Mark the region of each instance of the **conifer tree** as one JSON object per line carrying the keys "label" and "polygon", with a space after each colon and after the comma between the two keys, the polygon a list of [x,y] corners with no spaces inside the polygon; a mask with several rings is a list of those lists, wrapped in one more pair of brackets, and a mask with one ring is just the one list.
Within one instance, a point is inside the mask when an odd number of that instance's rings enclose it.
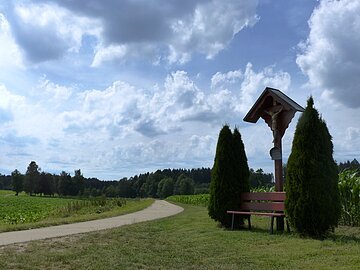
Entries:
{"label": "conifer tree", "polygon": [[[215,220],[220,222],[224,227],[231,227],[231,216],[225,212],[228,210],[238,209],[241,200],[240,193],[249,190],[249,168],[248,168],[246,156],[240,134],[236,128],[233,135],[229,127],[229,126],[225,125],[220,132],[217,144],[215,160],[211,173],[210,196],[209,207],[208,205],[209,216]],[[235,225],[236,226],[241,223],[241,218],[240,216]]]}
{"label": "conifer tree", "polygon": [[340,207],[338,187],[338,181],[337,166],[333,158],[333,148],[332,139],[325,122],[319,115],[318,111],[313,107],[314,101],[310,96],[305,111],[300,118],[297,125],[292,146],[291,154],[288,160],[286,178],[286,190],[287,194],[286,205],[286,210],[290,222],[300,234],[318,238],[322,238],[328,230],[336,226],[340,215]]}
{"label": "conifer tree", "polygon": [[239,130],[236,127],[233,134],[233,148],[234,154],[235,166],[234,168],[236,177],[236,181],[239,185],[239,192],[249,192],[250,190],[250,183],[249,179],[250,177],[250,173],[248,165],[247,160],[245,149]]}

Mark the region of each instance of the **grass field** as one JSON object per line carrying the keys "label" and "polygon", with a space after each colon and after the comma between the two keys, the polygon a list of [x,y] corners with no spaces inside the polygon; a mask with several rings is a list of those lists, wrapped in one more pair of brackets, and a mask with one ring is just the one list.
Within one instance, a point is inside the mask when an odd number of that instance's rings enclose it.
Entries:
{"label": "grass field", "polygon": [[68,237],[7,246],[0,249],[0,269],[7,269],[177,269],[360,269],[360,228],[340,228],[336,230],[336,236],[332,239],[322,241],[309,239],[303,239],[294,234],[268,234],[268,218],[254,218],[253,222],[254,230],[230,231],[218,228],[215,222],[208,218],[206,208],[200,206],[182,205],[186,210],[176,216],[154,221],[142,223],[110,230]]}
{"label": "grass field", "polygon": [[29,196],[22,194],[15,196],[13,191],[0,191],[0,232],[18,230],[62,224],[102,218],[123,214],[140,210],[145,208],[153,202],[151,199],[145,200],[117,199],[107,200],[103,198],[91,200],[83,200],[67,198],[52,197]]}

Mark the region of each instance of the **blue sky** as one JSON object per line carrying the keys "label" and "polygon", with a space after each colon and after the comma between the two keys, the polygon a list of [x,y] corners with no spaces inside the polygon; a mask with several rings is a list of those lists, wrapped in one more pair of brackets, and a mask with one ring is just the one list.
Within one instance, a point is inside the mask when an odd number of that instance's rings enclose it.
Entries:
{"label": "blue sky", "polygon": [[[30,161],[35,160],[44,171],[57,173],[63,170],[70,172],[80,168],[86,177],[114,180],[157,169],[211,167],[213,163],[218,132],[225,123],[239,128],[243,138],[250,167],[271,172],[273,164],[268,153],[272,146],[272,132],[261,119],[257,124],[244,123],[242,119],[266,86],[278,88],[305,107],[308,96],[313,95],[316,106],[325,120],[333,137],[334,156],[337,161],[359,158],[360,146],[360,2],[347,0],[338,1],[232,0],[151,1],[109,0],[76,1],[40,0],[1,1],[0,9],[0,173],[7,174],[16,169],[24,172]],[[283,137],[283,155],[286,161],[290,151],[298,114]]]}

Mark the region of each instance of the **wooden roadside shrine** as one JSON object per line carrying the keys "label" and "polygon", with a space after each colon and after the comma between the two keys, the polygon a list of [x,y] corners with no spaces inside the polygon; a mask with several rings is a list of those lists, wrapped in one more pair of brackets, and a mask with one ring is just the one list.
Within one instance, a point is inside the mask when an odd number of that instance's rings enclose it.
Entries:
{"label": "wooden roadside shrine", "polygon": [[[274,88],[266,87],[266,88],[246,115],[243,120],[252,123],[256,123],[260,117],[265,121],[272,131],[273,135],[273,147],[270,151],[270,155],[273,161],[274,159],[275,175],[275,192],[283,192],[283,178],[282,155],[282,138],[293,117],[297,111],[301,112],[305,109],[298,104],[279,90]],[[284,217],[277,217],[276,223],[278,232],[284,230]]]}

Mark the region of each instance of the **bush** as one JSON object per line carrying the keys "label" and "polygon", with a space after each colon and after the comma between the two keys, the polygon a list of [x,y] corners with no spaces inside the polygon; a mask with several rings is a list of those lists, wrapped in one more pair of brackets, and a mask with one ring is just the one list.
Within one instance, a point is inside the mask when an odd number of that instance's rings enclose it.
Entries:
{"label": "bush", "polygon": [[337,166],[333,158],[333,146],[330,135],[325,123],[320,117],[318,112],[313,106],[313,99],[311,97],[305,110],[298,122],[295,133],[291,153],[287,164],[286,183],[287,198],[285,203],[288,217],[291,224],[300,234],[310,236],[316,238],[322,238],[328,230],[337,226],[340,213],[340,206],[338,186],[338,179]]}
{"label": "bush", "polygon": [[[217,144],[215,160],[211,173],[210,194],[210,198],[208,208],[209,216],[213,219],[220,222],[222,226],[229,227],[231,226],[231,216],[225,212],[228,210],[238,209],[241,202],[241,193],[249,190],[249,169],[243,143],[239,132],[236,128],[233,134],[228,126],[226,124],[220,132]],[[243,223],[243,220],[241,216],[237,215],[235,222],[235,227],[237,227]]]}
{"label": "bush", "polygon": [[360,226],[360,176],[359,171],[356,170],[346,169],[339,174],[339,186],[341,209],[341,217],[340,222],[342,225],[355,226]]}

